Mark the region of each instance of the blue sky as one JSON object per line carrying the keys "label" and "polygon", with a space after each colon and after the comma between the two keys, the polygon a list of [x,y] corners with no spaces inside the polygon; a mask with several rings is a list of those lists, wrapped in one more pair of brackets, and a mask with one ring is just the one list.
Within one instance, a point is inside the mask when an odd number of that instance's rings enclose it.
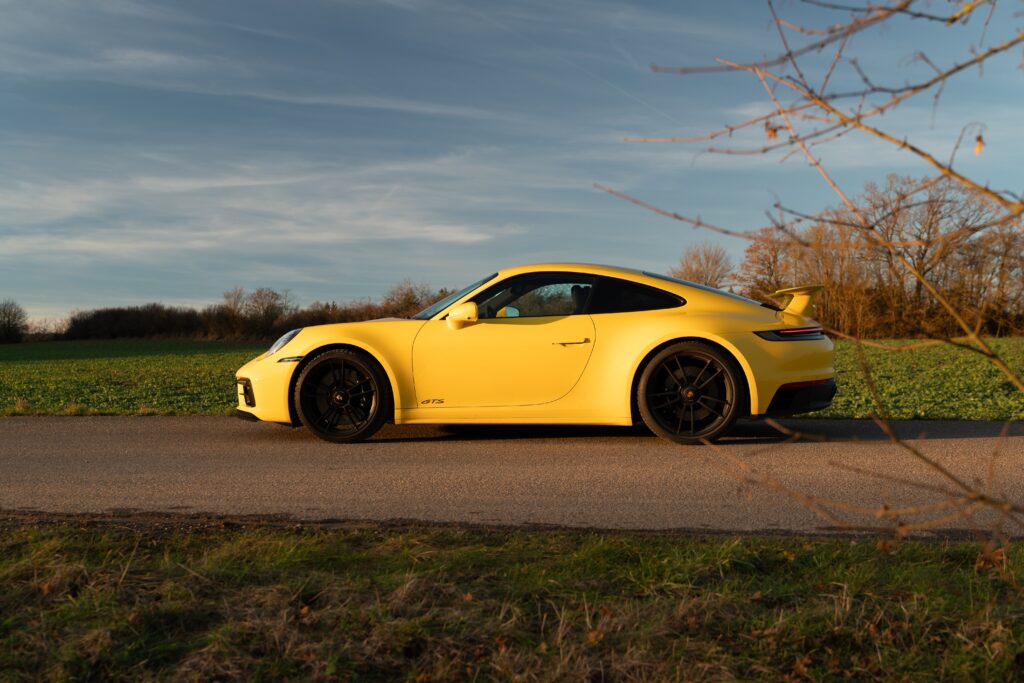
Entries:
{"label": "blue sky", "polygon": [[[699,145],[647,145],[622,142],[626,135],[690,135],[767,110],[763,90],[747,75],[677,77],[650,73],[649,64],[701,64],[716,58],[756,59],[779,48],[766,6],[756,0],[621,2],[610,0],[306,0],[282,1],[0,0],[0,298],[15,298],[36,318],[65,316],[72,309],[150,302],[203,306],[233,286],[290,289],[300,303],[377,296],[403,278],[454,288],[505,265],[552,260],[603,262],[663,271],[695,240],[719,241],[739,259],[744,242],[690,229],[595,191],[592,182],[605,183],[670,209],[739,229],[760,227],[774,199],[811,212],[837,202],[802,160],[701,155]],[[976,177],[1020,192],[1021,55],[1013,53],[949,86],[934,117],[927,98],[887,118],[886,124],[947,156],[963,125],[983,121],[989,146],[979,158],[964,154],[959,166]],[[853,53],[896,83],[925,76],[928,67],[908,60],[919,41],[930,41],[929,57],[941,64],[960,58],[980,39],[981,23],[951,30],[903,20],[857,40]],[[892,172],[924,175],[926,168],[912,157],[851,135],[823,151],[824,159],[851,192]],[[786,17],[823,26],[828,16],[796,2],[781,2]],[[988,45],[1022,22],[1012,6],[989,27]],[[846,68],[836,82],[853,84]],[[762,141],[757,132],[734,141]]]}

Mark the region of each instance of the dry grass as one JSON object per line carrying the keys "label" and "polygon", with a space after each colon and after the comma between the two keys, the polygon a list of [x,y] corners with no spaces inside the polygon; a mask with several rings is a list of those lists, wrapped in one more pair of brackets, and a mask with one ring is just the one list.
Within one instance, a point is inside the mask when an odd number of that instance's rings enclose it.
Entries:
{"label": "dry grass", "polygon": [[706,679],[1010,679],[1024,672],[1024,606],[1012,572],[1024,555],[1014,548],[997,563],[979,562],[979,546],[967,543],[907,543],[879,552],[874,543],[852,540],[686,538],[630,535],[446,530],[203,530],[187,532],[13,529],[0,532],[0,670],[5,680],[66,679],[522,680],[652,681]]}

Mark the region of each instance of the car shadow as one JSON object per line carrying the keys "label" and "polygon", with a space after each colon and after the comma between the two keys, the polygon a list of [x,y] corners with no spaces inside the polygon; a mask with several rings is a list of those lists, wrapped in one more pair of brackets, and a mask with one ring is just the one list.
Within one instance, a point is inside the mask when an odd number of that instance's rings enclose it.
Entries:
{"label": "car shadow", "polygon": [[[663,442],[643,425],[628,427],[573,425],[400,425],[386,424],[368,443],[464,442],[520,440],[586,440],[594,443],[639,440],[649,440],[653,445]],[[883,442],[891,439],[872,420],[787,418],[776,420],[782,431],[767,420],[740,420],[729,435],[720,440],[720,444],[749,445],[781,443],[788,441],[809,442],[821,441],[838,442]],[[968,439],[997,438],[1004,434],[1011,436],[1024,436],[1024,422],[964,421],[893,420],[890,424],[901,439]],[[284,429],[266,424],[255,435],[250,431],[247,438],[259,438],[271,441],[316,441],[315,437],[303,428]]]}
{"label": "car shadow", "polygon": [[[643,425],[628,427],[567,425],[394,425],[388,424],[370,441],[395,443],[425,441],[541,440],[580,439],[605,441],[646,439],[655,440],[659,438]],[[777,419],[782,431],[766,420],[741,420],[734,427],[731,434],[719,442],[725,444],[766,444],[792,441],[857,441],[872,442],[887,441],[891,438],[871,420],[796,419]],[[1003,434],[1018,436],[1024,435],[1024,422],[903,420],[890,423],[901,439],[997,438]]]}

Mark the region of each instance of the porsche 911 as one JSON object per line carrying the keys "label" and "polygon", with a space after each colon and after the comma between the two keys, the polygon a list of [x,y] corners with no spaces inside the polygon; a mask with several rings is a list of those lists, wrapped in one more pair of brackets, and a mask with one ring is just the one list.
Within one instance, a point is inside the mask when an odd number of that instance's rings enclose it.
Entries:
{"label": "porsche 911", "polygon": [[806,413],[829,406],[835,393],[832,343],[812,317],[817,285],[777,291],[781,304],[762,303],[727,292],[651,272],[608,266],[560,263],[514,267],[486,276],[409,318],[320,325],[290,331],[237,372],[238,417],[304,427],[317,437],[334,442],[365,441],[387,422],[402,424],[573,424],[630,426],[641,422],[662,438],[685,444],[709,442],[728,434],[738,418]]}

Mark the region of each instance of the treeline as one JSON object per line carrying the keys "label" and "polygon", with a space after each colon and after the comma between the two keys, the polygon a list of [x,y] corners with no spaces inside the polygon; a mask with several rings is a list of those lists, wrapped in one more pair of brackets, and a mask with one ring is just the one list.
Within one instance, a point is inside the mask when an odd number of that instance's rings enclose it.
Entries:
{"label": "treeline", "polygon": [[[833,329],[861,337],[909,337],[963,334],[952,317],[929,292],[922,278],[952,301],[958,313],[988,335],[1020,334],[1024,329],[1024,233],[1019,222],[993,225],[995,214],[987,204],[950,182],[937,182],[922,193],[909,194],[922,183],[911,178],[890,176],[884,186],[869,184],[857,202],[871,225],[871,234],[866,234],[852,211],[833,210],[826,219],[800,230],[781,231],[769,227],[753,237],[734,281],[746,295],[763,300],[777,289],[802,284],[821,283],[825,288],[818,305],[818,319]],[[893,250],[881,245],[891,242]]]}
{"label": "treeline", "polygon": [[406,281],[390,289],[380,301],[364,300],[340,304],[335,302],[316,302],[302,309],[296,305],[289,293],[261,287],[249,293],[239,288],[225,291],[222,302],[200,309],[154,303],[138,306],[106,308],[76,312],[71,315],[60,337],[71,340],[124,338],[173,337],[219,340],[267,340],[275,338],[288,330],[311,325],[360,321],[386,317],[408,317],[451,293],[444,289],[439,290]]}

